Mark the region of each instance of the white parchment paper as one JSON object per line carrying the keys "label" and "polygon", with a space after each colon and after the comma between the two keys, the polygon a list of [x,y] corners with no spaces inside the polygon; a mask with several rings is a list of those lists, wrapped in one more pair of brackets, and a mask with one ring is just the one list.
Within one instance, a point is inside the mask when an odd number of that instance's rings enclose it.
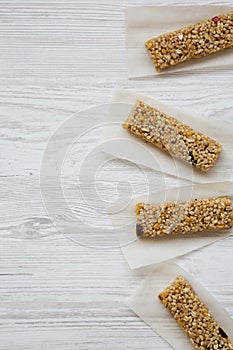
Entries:
{"label": "white parchment paper", "polygon": [[[233,123],[218,122],[211,118],[211,120],[200,117],[197,113],[166,104],[152,98],[138,94],[122,89],[118,89],[114,93],[107,123],[102,136],[102,143],[100,148],[107,153],[119,158],[125,159],[130,161],[153,169],[160,172],[195,182],[206,182],[227,181],[233,178]],[[122,124],[129,115],[137,99],[141,99],[143,102],[147,103],[187,124],[197,130],[217,140],[223,145],[223,149],[218,159],[214,165],[208,172],[204,172],[181,160],[174,158],[164,151],[157,148],[151,144],[147,143],[123,128]]]}
{"label": "white parchment paper", "polygon": [[122,251],[129,265],[133,269],[138,268],[167,261],[220,240],[227,237],[233,233],[233,228],[231,229],[174,236],[170,237],[140,238],[136,237],[136,219],[135,208],[137,203],[141,202],[158,204],[171,201],[185,201],[197,198],[207,198],[228,195],[233,201],[233,182],[218,182],[220,183],[200,184],[195,184],[188,186],[179,187],[152,193],[132,199],[129,205],[118,212],[111,216],[113,227],[117,229],[118,237]]}
{"label": "white parchment paper", "polygon": [[200,283],[190,274],[174,263],[167,263],[159,266],[148,276],[130,299],[128,305],[138,316],[171,345],[174,349],[178,350],[182,349],[189,350],[193,350],[194,348],[187,336],[158,298],[158,294],[166,287],[172,283],[178,275],[182,275],[187,279],[201,299],[209,309],[221,327],[227,334],[230,339],[233,340],[233,321],[226,311],[216,299],[208,292],[204,286]]}
{"label": "white parchment paper", "polygon": [[233,11],[233,7],[225,6],[214,6],[204,5],[202,6],[158,6],[130,7],[126,8],[125,15],[125,29],[127,56],[128,72],[128,77],[132,78],[148,76],[157,76],[171,72],[178,72],[190,70],[201,70],[232,69],[233,65],[233,50],[232,48],[198,59],[194,59],[165,70],[164,72],[158,73],[155,70],[154,65],[145,47],[145,42],[150,39],[170,31],[176,30],[188,25],[193,24],[203,19],[208,19],[219,14]]}

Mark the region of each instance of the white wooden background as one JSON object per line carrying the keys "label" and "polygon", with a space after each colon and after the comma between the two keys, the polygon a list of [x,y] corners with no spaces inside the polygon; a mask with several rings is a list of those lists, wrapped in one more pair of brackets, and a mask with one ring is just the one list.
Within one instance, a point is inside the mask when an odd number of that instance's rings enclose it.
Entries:
{"label": "white wooden background", "polygon": [[[44,148],[58,126],[74,113],[91,106],[109,102],[114,87],[119,86],[148,94],[167,102],[196,109],[207,117],[215,116],[219,119],[232,120],[233,103],[232,94],[233,72],[222,72],[207,74],[175,74],[155,79],[128,80],[125,57],[124,34],[124,7],[130,5],[177,4],[220,4],[212,1],[102,0],[0,0],[0,137],[1,152],[0,175],[1,196],[0,213],[0,350],[42,349],[57,350],[62,349],[103,350],[169,349],[168,345],[127,308],[125,302],[142,280],[145,271],[134,272],[130,271],[119,248],[112,249],[98,246],[98,239],[109,246],[116,243],[115,235],[101,237],[102,227],[98,220],[99,216],[92,213],[97,229],[90,228],[90,237],[81,236],[85,243],[93,243],[99,247],[91,248],[82,244],[76,244],[58,232],[47,215],[41,198],[39,182],[40,167]],[[201,280],[233,317],[233,275],[232,262],[233,236],[180,259],[180,263]],[[97,173],[96,185],[103,200],[117,199],[117,183],[125,179],[132,184],[134,191],[140,194],[145,190],[142,172],[134,165],[115,160],[104,165]],[[83,218],[89,220],[89,213],[82,209],[81,199],[76,196],[76,183],[68,183],[69,198],[81,210]],[[154,189],[159,189],[161,182],[161,175],[146,171]],[[82,142],[82,149],[90,147],[95,137],[89,135],[89,139]],[[180,181],[167,177],[167,186],[178,185]],[[90,184],[84,182],[83,187],[87,195]],[[220,3],[230,5],[232,1],[223,1]],[[93,195],[91,189],[89,193],[90,201]]]}

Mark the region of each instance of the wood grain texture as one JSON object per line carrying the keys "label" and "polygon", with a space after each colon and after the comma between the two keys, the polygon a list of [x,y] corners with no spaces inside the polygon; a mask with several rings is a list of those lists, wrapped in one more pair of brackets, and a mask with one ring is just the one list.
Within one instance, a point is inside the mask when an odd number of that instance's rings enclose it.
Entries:
{"label": "wood grain texture", "polygon": [[[47,213],[41,196],[39,179],[43,153],[50,137],[72,114],[97,105],[109,102],[113,89],[118,86],[141,92],[170,103],[195,109],[208,118],[214,117],[232,124],[232,94],[233,72],[217,72],[197,74],[173,74],[155,79],[128,80],[125,56],[124,31],[124,6],[143,5],[142,0],[101,0],[97,3],[93,0],[82,1],[78,0],[14,0],[0,1],[0,145],[1,149],[0,180],[1,197],[0,214],[0,350],[80,349],[84,350],[169,349],[168,345],[127,308],[125,302],[139,284],[148,271],[130,271],[118,246],[115,234],[109,230],[109,223],[103,210],[98,210],[99,197],[106,208],[119,200],[119,194],[133,195],[160,188],[164,181],[168,187],[177,186],[185,182],[142,169],[132,164],[118,160],[108,161],[100,156],[100,167],[94,170],[89,163],[83,165],[82,160],[98,145],[98,136],[90,131],[81,138],[64,164],[63,187],[67,202],[88,229],[78,230],[77,234],[61,233]],[[211,291],[233,317],[233,283],[232,260],[233,236],[177,260],[195,276]],[[162,4],[178,5],[191,4],[219,4],[211,1],[161,1],[147,0],[147,5]],[[66,219],[61,214],[62,209],[56,201],[56,186],[48,188],[62,221]],[[81,166],[86,166],[85,171],[92,176],[80,179],[76,176]],[[77,132],[85,130],[85,124],[81,124]],[[231,5],[231,1],[222,1],[221,4]],[[131,185],[131,190],[127,194],[127,183]]]}

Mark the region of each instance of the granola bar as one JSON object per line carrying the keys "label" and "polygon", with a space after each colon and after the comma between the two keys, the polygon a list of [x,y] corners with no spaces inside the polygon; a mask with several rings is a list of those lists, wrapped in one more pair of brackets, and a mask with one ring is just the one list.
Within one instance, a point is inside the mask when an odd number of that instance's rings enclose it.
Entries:
{"label": "granola bar", "polygon": [[149,204],[141,203],[137,204],[136,209],[137,222],[136,223],[136,234],[140,237],[155,237],[157,236],[193,233],[216,230],[231,228],[233,225],[233,211],[231,199],[226,196],[221,197],[204,199],[197,199],[184,202],[169,202],[157,205],[155,204]]}
{"label": "granola bar", "polygon": [[207,136],[193,129],[189,126],[166,114],[138,100],[131,113],[123,125],[123,127],[144,140],[153,144],[153,145],[170,153],[170,155],[188,162],[203,171],[208,171],[213,166],[219,155],[222,149],[221,144]]}
{"label": "granola bar", "polygon": [[158,296],[161,301],[175,319],[180,326],[189,337],[195,349],[202,350],[208,350],[221,349],[228,350],[233,349],[233,344],[226,333],[220,326],[204,303],[203,303],[190,284],[183,276],[178,276],[175,281],[162,292]]}
{"label": "granola bar", "polygon": [[147,41],[145,45],[154,63],[156,71],[161,71],[166,68],[194,58],[199,58],[233,46],[233,12],[218,15],[210,19],[201,21],[197,23],[172,32],[166,33]]}

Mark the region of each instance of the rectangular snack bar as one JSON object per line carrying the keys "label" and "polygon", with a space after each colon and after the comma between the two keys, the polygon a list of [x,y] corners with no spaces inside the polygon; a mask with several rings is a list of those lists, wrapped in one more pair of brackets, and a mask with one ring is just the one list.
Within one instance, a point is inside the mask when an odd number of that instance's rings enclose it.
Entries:
{"label": "rectangular snack bar", "polygon": [[137,218],[136,227],[136,233],[138,237],[154,237],[159,236],[202,232],[231,228],[233,225],[233,211],[231,199],[226,196],[221,197],[204,199],[197,199],[184,202],[168,202],[160,205],[139,203],[136,207],[136,214]]}
{"label": "rectangular snack bar", "polygon": [[211,313],[211,312],[201,300],[187,280],[182,276],[178,276],[173,283],[169,286],[158,296],[161,301],[175,319],[180,326],[189,337],[195,349],[202,350],[208,350],[221,349],[228,350],[233,349],[233,344],[226,333],[219,325]]}
{"label": "rectangular snack bar", "polygon": [[144,140],[151,143],[155,146],[168,152],[172,156],[179,158],[195,166],[202,171],[208,171],[213,166],[219,155],[222,149],[221,144],[200,132],[196,131],[189,126],[166,114],[138,100],[129,116],[123,125],[123,127]]}
{"label": "rectangular snack bar", "polygon": [[197,23],[172,32],[169,32],[149,40],[145,44],[146,47],[151,57],[154,62],[155,68],[158,72],[168,67],[170,67],[193,58],[199,58],[233,46],[233,12],[218,15],[210,19],[201,21]]}

